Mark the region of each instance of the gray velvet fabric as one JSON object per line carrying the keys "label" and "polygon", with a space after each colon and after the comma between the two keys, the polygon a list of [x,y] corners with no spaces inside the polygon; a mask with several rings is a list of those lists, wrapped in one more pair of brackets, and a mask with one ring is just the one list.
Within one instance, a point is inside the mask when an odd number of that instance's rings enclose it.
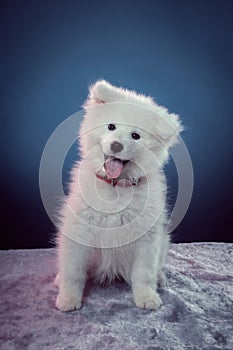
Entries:
{"label": "gray velvet fabric", "polygon": [[233,349],[233,244],[200,243],[198,244],[184,244],[172,245],[170,251],[165,270],[168,280],[166,288],[159,290],[164,305],[157,312],[138,309],[134,305],[130,289],[124,282],[116,282],[107,287],[99,286],[91,282],[87,283],[84,296],[84,304],[81,310],[69,313],[62,313],[55,309],[55,301],[57,289],[53,282],[56,275],[55,249],[0,251],[0,349],[54,349],[145,349],[149,350],[180,349]]}

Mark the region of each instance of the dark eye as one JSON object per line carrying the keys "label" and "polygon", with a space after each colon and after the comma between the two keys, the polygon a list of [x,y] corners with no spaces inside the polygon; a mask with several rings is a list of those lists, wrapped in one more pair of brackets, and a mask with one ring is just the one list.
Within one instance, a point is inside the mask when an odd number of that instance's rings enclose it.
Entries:
{"label": "dark eye", "polygon": [[137,133],[132,133],[131,135],[133,139],[137,140],[140,139],[140,135]]}
{"label": "dark eye", "polygon": [[108,129],[112,131],[116,129],[116,126],[113,124],[109,124],[108,127]]}

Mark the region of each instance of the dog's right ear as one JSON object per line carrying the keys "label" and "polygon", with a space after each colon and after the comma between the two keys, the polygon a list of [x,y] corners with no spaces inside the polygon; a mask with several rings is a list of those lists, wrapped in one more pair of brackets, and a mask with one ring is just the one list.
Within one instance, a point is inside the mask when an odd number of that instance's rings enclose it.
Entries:
{"label": "dog's right ear", "polygon": [[117,89],[105,80],[99,80],[89,88],[89,93],[88,98],[84,104],[84,108],[87,107],[96,105],[101,104],[103,104],[114,101],[116,97],[117,91]]}

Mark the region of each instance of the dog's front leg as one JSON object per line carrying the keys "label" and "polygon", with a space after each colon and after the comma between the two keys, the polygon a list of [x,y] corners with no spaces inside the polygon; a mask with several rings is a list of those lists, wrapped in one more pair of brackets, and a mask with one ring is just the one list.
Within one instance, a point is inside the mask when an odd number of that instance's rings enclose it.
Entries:
{"label": "dog's front leg", "polygon": [[160,272],[158,261],[158,252],[150,249],[152,247],[148,246],[143,249],[137,253],[135,258],[133,264],[131,272],[131,283],[133,294],[134,299],[136,306],[140,308],[156,310],[162,305],[162,301],[159,295],[156,290]]}
{"label": "dog's front leg", "polygon": [[59,266],[58,278],[59,292],[56,302],[56,306],[59,310],[64,311],[70,311],[80,309],[82,305],[82,301],[83,291],[86,279],[86,275],[87,263],[89,253],[87,247],[80,245],[74,242],[66,237],[62,235],[60,238],[60,243],[58,248]]}

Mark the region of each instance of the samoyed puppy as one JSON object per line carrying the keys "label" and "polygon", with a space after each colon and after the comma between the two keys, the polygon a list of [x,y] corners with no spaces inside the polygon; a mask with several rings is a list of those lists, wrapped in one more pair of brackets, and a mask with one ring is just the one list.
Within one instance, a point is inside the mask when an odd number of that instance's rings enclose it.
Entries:
{"label": "samoyed puppy", "polygon": [[104,80],[100,80],[90,87],[89,95],[84,105],[84,116],[78,140],[80,145],[81,160],[73,166],[69,195],[60,212],[59,232],[57,236],[58,272],[56,279],[59,290],[55,306],[62,311],[69,311],[81,308],[82,304],[83,291],[87,278],[92,277],[101,283],[122,277],[131,287],[136,307],[156,310],[163,304],[157,291],[158,285],[163,286],[165,282],[165,276],[162,269],[168,251],[169,239],[166,229],[167,218],[166,205],[166,184],[162,169],[168,158],[169,148],[178,142],[178,137],[183,128],[177,115],[169,113],[167,109],[158,105],[149,97],[114,86]]}

